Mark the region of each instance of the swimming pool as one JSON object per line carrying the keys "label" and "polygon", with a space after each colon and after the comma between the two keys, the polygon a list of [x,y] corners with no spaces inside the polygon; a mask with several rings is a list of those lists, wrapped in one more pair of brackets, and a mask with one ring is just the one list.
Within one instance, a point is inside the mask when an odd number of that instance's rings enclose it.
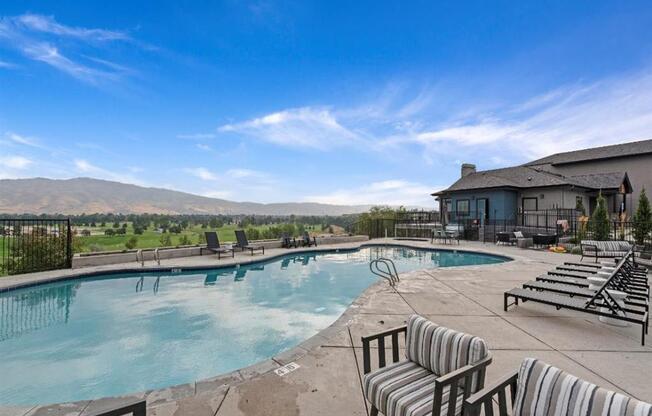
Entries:
{"label": "swimming pool", "polygon": [[418,250],[409,248],[373,246],[350,251],[297,253],[249,265],[206,270],[190,270],[181,272],[127,273],[88,277],[46,284],[0,293],[0,405],[20,405],[72,401],[125,394],[200,380],[250,365],[289,349],[333,323],[359,294],[377,279],[368,269],[369,261],[380,256],[392,258],[401,272],[425,268],[498,263],[508,259],[480,253]]}

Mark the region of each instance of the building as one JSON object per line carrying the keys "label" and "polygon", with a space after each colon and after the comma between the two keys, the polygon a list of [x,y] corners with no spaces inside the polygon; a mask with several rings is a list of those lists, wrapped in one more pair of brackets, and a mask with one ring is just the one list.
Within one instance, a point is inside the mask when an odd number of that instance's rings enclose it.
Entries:
{"label": "building", "polygon": [[531,211],[544,211],[554,209],[574,209],[580,200],[589,215],[595,209],[597,196],[601,192],[607,201],[607,208],[613,218],[625,213],[629,219],[634,214],[641,189],[645,188],[649,195],[652,191],[652,140],[640,141],[555,154],[518,166],[477,172],[474,164],[462,164],[461,177],[447,189],[432,194],[440,203],[441,210],[456,218],[474,218],[483,221],[489,219],[515,219],[519,213]]}

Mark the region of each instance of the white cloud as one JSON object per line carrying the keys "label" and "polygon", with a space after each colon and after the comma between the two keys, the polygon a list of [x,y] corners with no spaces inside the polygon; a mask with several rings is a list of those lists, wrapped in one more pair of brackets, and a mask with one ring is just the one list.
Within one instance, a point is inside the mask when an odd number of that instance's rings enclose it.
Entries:
{"label": "white cloud", "polygon": [[129,41],[133,40],[124,32],[92,28],[84,28],[67,26],[57,22],[53,17],[34,14],[25,14],[20,16],[6,17],[0,18],[0,42],[17,51],[29,59],[44,63],[81,81],[91,84],[98,84],[105,81],[117,81],[125,74],[132,72],[129,68],[100,58],[83,55],[73,58],[72,53],[66,54],[60,50],[64,46],[72,50],[77,49],[81,45],[97,49],[102,43],[112,41]]}
{"label": "white cloud", "polygon": [[206,151],[212,151],[212,148],[209,146],[201,143],[197,143],[199,144],[196,144],[196,147],[201,150]]}
{"label": "white cloud", "polygon": [[413,141],[425,145],[434,151],[438,143],[447,142],[464,147],[483,145],[492,145],[504,152],[508,151],[529,158],[537,158],[553,153],[648,138],[652,137],[652,73],[639,73],[627,76],[607,79],[592,84],[559,88],[528,100],[524,103],[515,107],[497,111],[489,117],[459,121],[452,125],[444,125],[401,138],[398,142]]}
{"label": "white cloud", "polygon": [[188,168],[184,169],[185,172],[190,174],[205,181],[216,181],[219,179],[218,176],[207,169],[203,167],[198,167],[196,168]]}
{"label": "white cloud", "polygon": [[21,156],[5,156],[0,158],[0,166],[11,169],[24,169],[33,163],[31,160]]}
{"label": "white cloud", "polygon": [[5,138],[14,143],[27,146],[40,148],[42,147],[39,143],[37,139],[21,135],[11,132],[6,132],[4,136]]}
{"label": "white cloud", "polygon": [[79,173],[86,175],[92,175],[92,177],[114,181],[139,185],[146,185],[144,182],[130,175],[115,172],[111,170],[100,167],[93,164],[84,159],[74,159],[73,163],[76,171]]}
{"label": "white cloud", "polygon": [[17,67],[18,66],[14,64],[6,61],[0,60],[0,68],[11,69],[13,69]]}
{"label": "white cloud", "polygon": [[338,189],[330,193],[319,195],[313,195],[305,197],[303,201],[310,202],[315,202],[340,205],[363,205],[367,204],[378,205],[397,205],[430,207],[434,207],[434,199],[429,195],[442,187],[428,186],[420,183],[394,179],[370,183],[359,187]]}
{"label": "white cloud", "polygon": [[284,146],[310,148],[324,150],[341,145],[350,145],[362,139],[358,134],[342,125],[331,111],[325,108],[302,107],[280,111],[247,121],[239,123],[223,125],[218,130],[223,133],[228,132],[235,133]]}
{"label": "white cloud", "polygon": [[130,37],[125,32],[100,29],[91,29],[67,26],[59,23],[51,16],[46,16],[34,14],[24,14],[14,19],[19,22],[25,27],[35,31],[47,33],[55,35],[73,37],[86,40],[101,41],[126,40],[130,40]]}

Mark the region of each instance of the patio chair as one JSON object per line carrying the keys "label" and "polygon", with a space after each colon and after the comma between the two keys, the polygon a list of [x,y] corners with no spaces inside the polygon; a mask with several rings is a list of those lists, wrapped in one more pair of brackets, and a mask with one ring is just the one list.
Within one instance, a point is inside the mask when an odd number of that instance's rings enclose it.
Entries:
{"label": "patio chair", "polygon": [[297,247],[297,242],[295,238],[289,236],[289,233],[282,233],[281,240],[282,248],[286,248]]}
{"label": "patio chair", "polygon": [[128,415],[133,416],[146,416],[146,400],[136,399],[131,401],[125,402],[117,406],[109,407],[96,411],[97,412],[88,413],[88,416],[124,416]]}
{"label": "patio chair", "polygon": [[[525,302],[530,301],[544,304],[556,307],[558,309],[568,309],[585,313],[641,325],[641,342],[643,346],[645,342],[645,336],[648,330],[648,312],[640,308],[631,308],[626,305],[621,307],[616,300],[607,289],[611,287],[613,281],[617,278],[618,274],[615,270],[611,275],[588,300],[557,293],[537,291],[523,288],[514,288],[504,293],[504,311],[508,310],[509,306],[518,305],[519,300]],[[619,264],[620,265],[626,261],[624,257]],[[514,299],[514,303],[509,303],[510,298]]]}
{"label": "patio chair", "polygon": [[[363,388],[365,397],[371,404],[370,416],[378,415],[379,411],[386,416],[412,415],[461,416],[463,401],[473,393],[481,389],[484,384],[486,368],[493,360],[484,339],[440,326],[417,315],[412,315],[409,319],[407,325],[362,338],[363,348],[363,367],[364,371]],[[378,369],[371,370],[371,341],[377,341]],[[405,338],[405,360],[399,361],[399,337],[402,333]],[[392,364],[387,364],[385,341],[386,337],[391,337]]]}
{"label": "patio chair", "polygon": [[311,245],[317,246],[316,236],[311,238],[308,232],[306,231],[305,230],[301,238],[301,242],[302,246],[306,246],[308,247],[313,246]]}
{"label": "patio chair", "polygon": [[[467,399],[464,405],[465,416],[480,416],[483,410],[485,415],[494,415],[494,406],[498,404],[498,415],[503,416],[544,416],[567,415],[596,416],[652,416],[652,405],[600,387],[577,377],[534,358],[525,358],[517,371],[509,373]],[[508,409],[508,394],[511,405]]]}
{"label": "patio chair", "polygon": [[234,249],[232,248],[221,247],[219,241],[218,237],[216,232],[205,232],[206,243],[207,243],[206,247],[200,247],[200,255],[203,255],[203,250],[209,251],[217,255],[219,260],[222,254],[230,253],[232,258],[234,257]]}
{"label": "patio chair", "polygon": [[264,246],[260,245],[253,245],[249,244],[246,234],[244,230],[236,230],[235,233],[237,241],[237,247],[241,249],[241,251],[249,250],[253,257],[254,251],[262,251],[262,254],[264,254]]}

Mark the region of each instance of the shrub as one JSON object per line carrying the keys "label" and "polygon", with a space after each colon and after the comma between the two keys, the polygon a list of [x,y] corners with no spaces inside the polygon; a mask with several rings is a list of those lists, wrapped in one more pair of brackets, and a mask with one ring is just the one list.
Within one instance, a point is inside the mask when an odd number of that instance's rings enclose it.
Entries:
{"label": "shrub", "polygon": [[183,234],[185,235],[182,235],[179,241],[179,245],[181,246],[185,246],[193,244],[192,243],[187,235]]}
{"label": "shrub", "polygon": [[97,244],[92,244],[89,246],[89,250],[92,252],[99,252],[103,251],[103,247],[101,245]]}
{"label": "shrub", "polygon": [[124,228],[119,228],[115,230],[114,231],[116,235],[126,235],[126,229]]}
{"label": "shrub", "polygon": [[644,245],[646,240],[650,237],[650,233],[652,230],[652,212],[649,200],[646,195],[645,190],[642,188],[638,203],[638,207],[633,219],[633,232],[636,243],[640,245]]}
{"label": "shrub", "polygon": [[86,229],[82,229],[84,230],[81,230],[81,235],[84,236],[90,236],[91,234],[90,230]]}
{"label": "shrub", "polygon": [[592,232],[593,239],[600,241],[610,240],[610,223],[606,207],[606,202],[601,193],[598,195],[596,208],[591,216],[590,223],[590,229]]}
{"label": "shrub", "polygon": [[134,226],[134,234],[138,235],[142,235],[144,232],[144,228],[142,226],[138,225],[139,226]]}
{"label": "shrub", "polygon": [[138,242],[138,238],[135,236],[133,236],[126,241],[128,242],[125,242],[125,247],[129,250],[136,248]]}
{"label": "shrub", "polygon": [[107,229],[103,231],[106,236],[111,236],[115,235],[115,231],[112,229]]}
{"label": "shrub", "polygon": [[160,240],[159,240],[162,247],[167,247],[172,246],[172,243],[170,235],[166,233],[165,233],[161,235]]}

